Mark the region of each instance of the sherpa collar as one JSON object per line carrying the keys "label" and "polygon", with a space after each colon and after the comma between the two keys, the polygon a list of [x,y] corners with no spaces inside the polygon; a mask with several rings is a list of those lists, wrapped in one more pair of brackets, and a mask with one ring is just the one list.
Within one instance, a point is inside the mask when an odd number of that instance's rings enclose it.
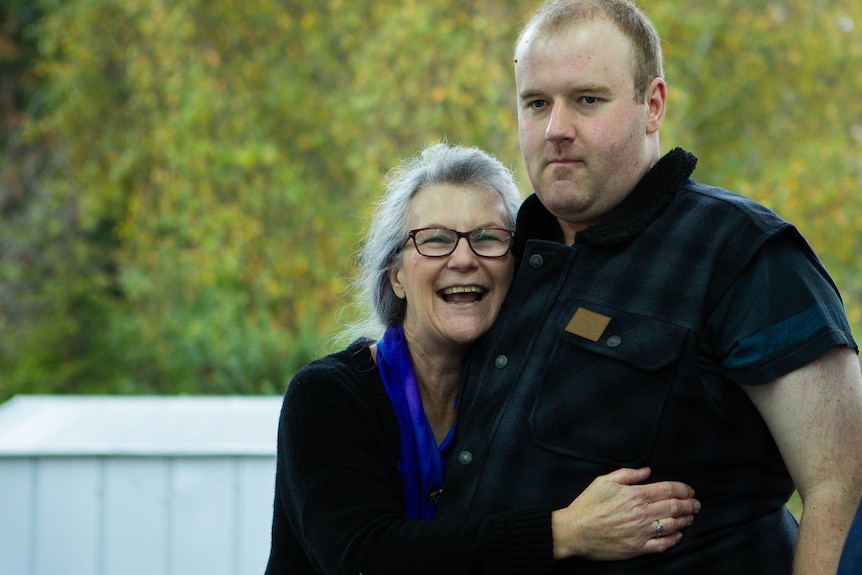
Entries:
{"label": "sherpa collar", "polygon": [[[674,148],[659,160],[644,177],[627,198],[597,223],[577,234],[575,242],[607,247],[628,243],[638,235],[661,214],[695,169],[697,158],[692,154],[680,148]],[[519,212],[517,222],[517,234],[513,250],[516,255],[521,255],[527,239],[561,240],[561,232],[555,217],[543,207],[535,193],[526,199]]]}

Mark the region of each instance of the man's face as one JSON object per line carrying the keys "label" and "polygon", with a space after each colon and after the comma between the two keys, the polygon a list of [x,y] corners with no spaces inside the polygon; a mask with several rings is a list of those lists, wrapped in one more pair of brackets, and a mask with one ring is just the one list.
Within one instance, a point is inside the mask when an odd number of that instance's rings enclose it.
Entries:
{"label": "man's face", "polygon": [[571,242],[576,232],[593,224],[624,199],[658,158],[658,129],[664,114],[664,82],[658,78],[651,83],[642,102],[635,102],[630,42],[613,24],[601,19],[581,24],[550,36],[529,32],[517,47],[515,69],[518,97],[519,138],[523,158],[533,187],[545,207],[558,218],[567,240]]}

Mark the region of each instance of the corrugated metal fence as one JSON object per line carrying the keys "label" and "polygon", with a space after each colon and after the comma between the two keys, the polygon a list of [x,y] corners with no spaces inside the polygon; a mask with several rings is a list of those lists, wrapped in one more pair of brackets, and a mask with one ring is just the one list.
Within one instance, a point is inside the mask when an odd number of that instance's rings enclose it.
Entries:
{"label": "corrugated metal fence", "polygon": [[263,573],[269,548],[277,423],[281,397],[145,397],[17,396],[0,407],[0,572],[4,575],[247,575]]}

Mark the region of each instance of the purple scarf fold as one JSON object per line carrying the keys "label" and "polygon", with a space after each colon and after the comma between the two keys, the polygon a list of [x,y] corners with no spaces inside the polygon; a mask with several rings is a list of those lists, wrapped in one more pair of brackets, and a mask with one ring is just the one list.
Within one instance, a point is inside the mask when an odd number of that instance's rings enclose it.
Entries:
{"label": "purple scarf fold", "polygon": [[377,358],[378,368],[398,420],[400,431],[399,471],[404,489],[406,512],[407,517],[413,519],[431,519],[436,516],[437,500],[443,484],[446,460],[452,447],[453,428],[438,448],[433,432],[424,411],[417,380],[405,337],[401,326],[394,326],[387,329],[383,337],[377,344]]}

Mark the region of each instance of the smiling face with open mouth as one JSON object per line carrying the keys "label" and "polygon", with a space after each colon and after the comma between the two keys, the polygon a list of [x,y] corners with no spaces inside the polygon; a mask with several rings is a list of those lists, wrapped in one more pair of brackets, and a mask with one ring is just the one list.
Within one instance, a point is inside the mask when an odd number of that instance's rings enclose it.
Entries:
{"label": "smiling face with open mouth", "polygon": [[[403,327],[410,346],[419,346],[427,352],[453,353],[466,351],[464,346],[477,340],[493,323],[511,281],[513,272],[513,258],[510,253],[498,258],[480,257],[473,252],[465,238],[461,238],[451,255],[440,257],[427,257],[419,254],[412,241],[406,241],[400,264],[389,273],[392,287],[397,296],[407,301]],[[428,228],[447,228],[460,231],[467,231],[484,228],[509,228],[504,202],[497,193],[474,186],[442,185],[425,185],[411,200],[407,229]]]}

